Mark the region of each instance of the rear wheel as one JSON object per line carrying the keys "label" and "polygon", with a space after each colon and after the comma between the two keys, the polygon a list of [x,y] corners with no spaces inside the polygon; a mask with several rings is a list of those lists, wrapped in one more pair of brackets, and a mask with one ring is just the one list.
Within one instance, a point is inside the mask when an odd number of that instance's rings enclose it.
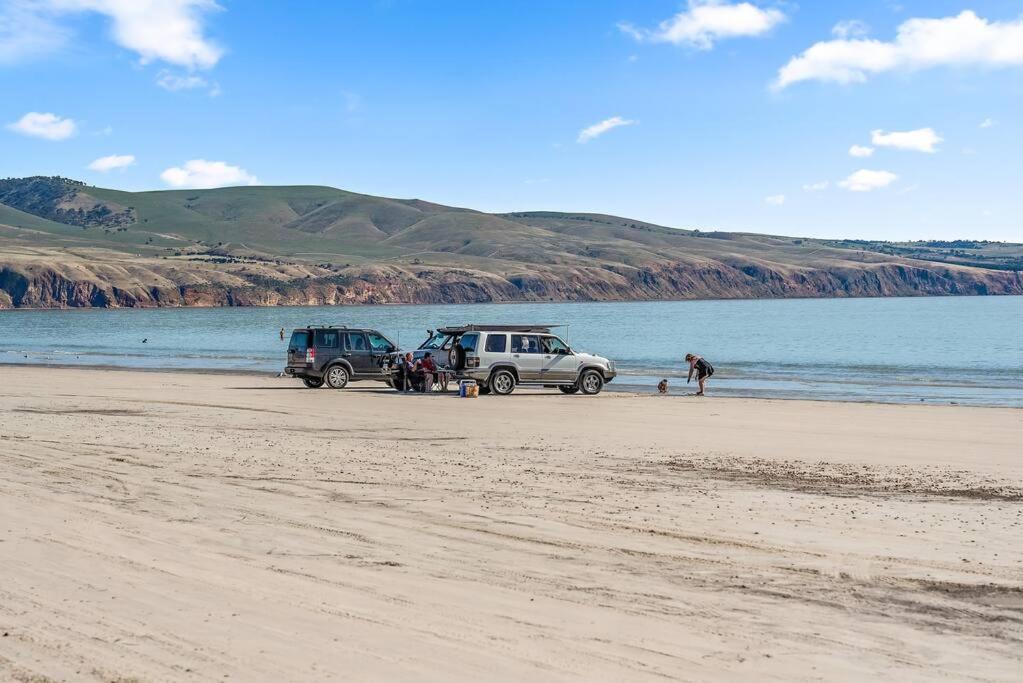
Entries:
{"label": "rear wheel", "polygon": [[583,393],[589,395],[599,394],[603,387],[604,381],[600,373],[595,370],[585,370],[580,378],[579,385]]}
{"label": "rear wheel", "polygon": [[313,389],[320,388],[323,384],[323,378],[303,378],[303,382],[307,388]]}
{"label": "rear wheel", "polygon": [[514,391],[516,383],[514,375],[508,370],[498,370],[492,375],[488,384],[492,392],[497,395],[509,395]]}
{"label": "rear wheel", "polygon": [[344,389],[349,380],[349,374],[347,369],[341,365],[336,365],[329,368],[326,374],[326,382],[331,389]]}
{"label": "rear wheel", "polygon": [[557,387],[562,393],[567,394],[574,394],[579,391],[579,387],[576,385],[562,385]]}

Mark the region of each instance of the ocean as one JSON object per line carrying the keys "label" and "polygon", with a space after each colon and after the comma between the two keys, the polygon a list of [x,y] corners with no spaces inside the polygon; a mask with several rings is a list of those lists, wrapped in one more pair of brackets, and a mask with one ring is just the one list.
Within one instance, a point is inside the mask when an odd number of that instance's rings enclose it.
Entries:
{"label": "ocean", "polygon": [[693,392],[693,385],[686,386],[683,357],[688,351],[705,356],[717,369],[707,388],[710,395],[910,403],[933,403],[1023,407],[1023,297],[931,297],[917,298],[762,300],[714,300],[669,302],[589,303],[549,303],[185,309],[149,309],[17,310],[0,312],[0,363],[118,366],[149,369],[170,368],[276,372],[283,367],[286,343],[279,339],[279,330],[318,323],[375,328],[405,349],[413,349],[426,338],[427,329],[459,323],[520,323],[564,325],[557,330],[574,348],[615,359],[621,375],[607,388],[650,391],[661,378],[668,378],[671,393]]}

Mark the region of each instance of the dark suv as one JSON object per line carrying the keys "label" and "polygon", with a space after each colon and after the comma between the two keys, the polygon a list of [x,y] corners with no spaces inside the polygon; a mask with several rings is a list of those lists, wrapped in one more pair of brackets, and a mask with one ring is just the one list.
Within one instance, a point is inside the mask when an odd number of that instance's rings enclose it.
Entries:
{"label": "dark suv", "polygon": [[302,379],[308,388],[319,388],[325,383],[331,388],[342,389],[351,381],[370,379],[382,381],[388,380],[381,368],[384,360],[397,351],[397,346],[377,331],[369,329],[327,326],[312,326],[293,330],[289,344],[285,374]]}

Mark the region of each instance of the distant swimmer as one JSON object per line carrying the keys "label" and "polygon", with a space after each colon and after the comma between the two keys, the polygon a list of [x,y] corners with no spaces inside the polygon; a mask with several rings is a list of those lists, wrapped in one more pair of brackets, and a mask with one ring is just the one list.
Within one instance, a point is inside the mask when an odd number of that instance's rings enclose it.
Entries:
{"label": "distant swimmer", "polygon": [[145,344],[146,343],[148,342],[148,338],[144,338],[141,343]]}
{"label": "distant swimmer", "polygon": [[286,328],[282,327],[279,332],[280,340],[283,341],[285,337],[285,329]]}
{"label": "distant swimmer", "polygon": [[705,392],[705,386],[706,380],[714,374],[714,369],[712,365],[700,356],[689,353],[685,357],[685,361],[689,363],[689,371],[687,381],[687,385],[691,380],[695,371],[697,375],[699,390],[695,396],[703,396]]}

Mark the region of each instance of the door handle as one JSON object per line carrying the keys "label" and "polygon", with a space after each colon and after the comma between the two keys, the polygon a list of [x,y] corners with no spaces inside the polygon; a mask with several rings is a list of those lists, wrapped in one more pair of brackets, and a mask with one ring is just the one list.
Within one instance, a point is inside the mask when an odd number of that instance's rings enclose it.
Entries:
{"label": "door handle", "polygon": [[351,352],[342,354],[342,356],[348,358],[352,356]]}

